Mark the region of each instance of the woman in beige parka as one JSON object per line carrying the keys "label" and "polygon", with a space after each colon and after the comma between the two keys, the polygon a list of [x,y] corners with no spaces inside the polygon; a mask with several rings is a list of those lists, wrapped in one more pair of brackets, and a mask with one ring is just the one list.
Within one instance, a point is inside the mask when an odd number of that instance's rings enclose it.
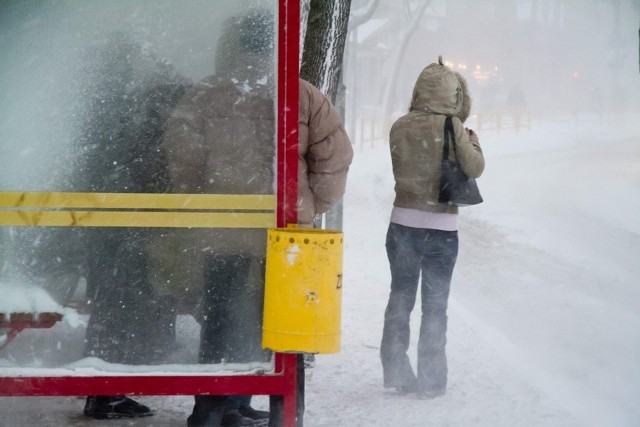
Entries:
{"label": "woman in beige parka", "polygon": [[[386,241],[386,246],[391,272],[391,290],[385,313],[383,335],[380,352],[383,367],[384,387],[394,388],[401,393],[416,393],[421,398],[432,398],[445,394],[447,382],[446,339],[448,297],[452,274],[458,250],[457,207],[438,202],[440,170],[443,149],[445,120],[448,115],[453,118],[457,159],[463,171],[470,177],[478,178],[484,170],[484,158],[475,132],[462,126],[470,111],[470,99],[466,83],[462,76],[451,71],[440,62],[429,65],[420,73],[414,88],[409,112],[394,123],[390,132],[390,147],[396,194]],[[420,276],[422,313],[418,344],[417,374],[412,370],[407,353],[410,341],[409,320],[415,302]]]}

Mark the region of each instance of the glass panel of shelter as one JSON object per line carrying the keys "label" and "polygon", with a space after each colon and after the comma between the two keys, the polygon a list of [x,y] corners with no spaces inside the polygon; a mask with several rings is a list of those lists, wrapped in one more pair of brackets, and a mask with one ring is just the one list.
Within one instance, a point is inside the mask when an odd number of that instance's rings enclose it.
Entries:
{"label": "glass panel of shelter", "polygon": [[28,368],[59,369],[91,368],[109,372],[214,372],[272,370],[272,355],[260,346],[266,228],[275,226],[276,86],[275,38],[277,2],[264,0],[226,2],[221,0],[60,1],[48,0],[36,2],[4,2],[0,22],[0,294],[0,375],[15,375],[10,370]]}

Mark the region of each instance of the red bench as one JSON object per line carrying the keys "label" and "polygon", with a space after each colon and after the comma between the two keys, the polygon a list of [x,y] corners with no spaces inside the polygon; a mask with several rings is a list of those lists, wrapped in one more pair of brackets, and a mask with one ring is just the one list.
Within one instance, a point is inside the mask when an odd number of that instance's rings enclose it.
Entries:
{"label": "red bench", "polygon": [[62,320],[62,314],[53,312],[31,313],[16,312],[7,314],[5,313],[0,313],[0,329],[9,329],[0,345],[0,351],[6,347],[22,330],[29,328],[50,328],[56,323]]}

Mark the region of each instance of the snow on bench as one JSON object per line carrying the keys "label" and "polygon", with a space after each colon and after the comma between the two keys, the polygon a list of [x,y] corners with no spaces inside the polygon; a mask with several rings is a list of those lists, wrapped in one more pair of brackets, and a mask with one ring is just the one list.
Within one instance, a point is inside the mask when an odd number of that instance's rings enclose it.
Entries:
{"label": "snow on bench", "polygon": [[43,289],[36,286],[12,284],[0,282],[0,328],[24,329],[28,327],[47,328],[61,320],[63,316],[64,308],[59,304]]}

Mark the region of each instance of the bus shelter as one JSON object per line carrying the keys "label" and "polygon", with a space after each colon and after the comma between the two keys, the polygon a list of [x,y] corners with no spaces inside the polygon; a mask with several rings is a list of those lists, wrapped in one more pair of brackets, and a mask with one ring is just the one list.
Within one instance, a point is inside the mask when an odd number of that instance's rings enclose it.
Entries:
{"label": "bus shelter", "polygon": [[254,394],[284,396],[284,425],[295,425],[296,354],[271,351],[255,345],[260,336],[267,229],[296,223],[299,26],[299,2],[283,0],[215,1],[211,0],[74,1],[7,2],[0,17],[0,289],[0,396],[22,396]]}

